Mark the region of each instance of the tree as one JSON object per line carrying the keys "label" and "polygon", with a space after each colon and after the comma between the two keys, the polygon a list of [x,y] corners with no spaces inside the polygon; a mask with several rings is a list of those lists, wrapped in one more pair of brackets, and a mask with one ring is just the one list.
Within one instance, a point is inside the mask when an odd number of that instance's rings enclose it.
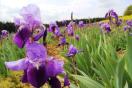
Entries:
{"label": "tree", "polygon": [[131,5],[129,6],[128,6],[124,13],[124,17],[126,15],[132,15],[132,5]]}

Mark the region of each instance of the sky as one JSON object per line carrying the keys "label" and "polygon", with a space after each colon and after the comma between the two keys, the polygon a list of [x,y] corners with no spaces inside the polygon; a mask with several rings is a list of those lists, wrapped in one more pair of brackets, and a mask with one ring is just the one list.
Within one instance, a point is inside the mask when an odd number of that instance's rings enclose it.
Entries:
{"label": "sky", "polygon": [[124,10],[128,7],[126,6],[132,5],[132,0],[0,0],[0,21],[5,21],[3,22],[9,21],[13,22],[13,18],[19,16],[20,10],[23,7],[28,5],[29,4],[33,4],[37,5],[40,9],[41,13],[42,21],[46,23],[52,22],[58,20],[58,21],[68,19],[70,19],[71,12],[73,12],[73,18],[76,19],[87,18],[100,17],[104,17],[105,13],[109,10],[111,9],[115,10],[118,14],[119,15],[123,15]]}

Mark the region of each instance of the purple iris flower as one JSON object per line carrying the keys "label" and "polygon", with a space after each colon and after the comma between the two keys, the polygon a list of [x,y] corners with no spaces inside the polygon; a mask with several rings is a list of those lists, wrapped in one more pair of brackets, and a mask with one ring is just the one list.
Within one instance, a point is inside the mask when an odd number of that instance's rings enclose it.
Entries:
{"label": "purple iris flower", "polygon": [[72,27],[67,30],[69,36],[74,36],[74,32],[72,28]]}
{"label": "purple iris flower", "polygon": [[80,27],[84,27],[85,25],[83,21],[79,21],[78,27],[79,26]]}
{"label": "purple iris flower", "polygon": [[[47,75],[45,66],[44,61],[45,61],[47,56],[45,47],[43,45],[35,43],[33,43],[27,46],[27,50],[26,54],[27,56],[23,59],[17,60],[19,61],[5,62],[6,67],[12,70],[24,70],[25,72],[24,76],[22,80],[24,82],[28,82],[34,86],[38,88],[41,86],[42,86],[42,84],[46,82],[47,79]],[[43,71],[43,75],[42,73]]]}
{"label": "purple iris flower", "polygon": [[116,12],[114,10],[110,10],[106,13],[105,18],[113,17],[118,20],[118,16]]}
{"label": "purple iris flower", "polygon": [[61,31],[60,33],[60,28],[58,26],[55,22],[51,22],[49,26],[48,31],[53,33],[54,35],[58,37],[62,36]]}
{"label": "purple iris flower", "polygon": [[68,44],[65,37],[60,37],[60,41],[58,45],[59,46],[61,46],[68,45]]}
{"label": "purple iris flower", "polygon": [[63,36],[62,35],[60,31],[60,28],[58,27],[56,27],[54,33],[57,37]]}
{"label": "purple iris flower", "polygon": [[129,20],[126,22],[128,26],[132,27],[132,20]]}
{"label": "purple iris flower", "polygon": [[124,27],[124,31],[129,30],[131,27],[127,25],[125,26]]}
{"label": "purple iris flower", "polygon": [[111,32],[110,25],[107,23],[105,23],[101,25],[101,28],[105,30],[107,33]]}
{"label": "purple iris flower", "polygon": [[2,38],[4,38],[8,37],[8,31],[6,30],[2,30],[1,33]]}
{"label": "purple iris flower", "polygon": [[73,26],[70,24],[67,26],[67,32],[69,36],[74,36]]}
{"label": "purple iris flower", "polygon": [[66,38],[64,37],[62,37],[60,41],[60,44],[63,45],[66,43]]}
{"label": "purple iris flower", "polygon": [[[110,10],[106,13],[105,18],[109,18],[109,21],[112,23],[117,23],[118,21],[118,17],[117,13],[113,10]],[[115,22],[113,22],[112,18],[116,19],[115,20]]]}
{"label": "purple iris flower", "polygon": [[[26,57],[23,59],[17,60],[19,61],[5,62],[6,67],[12,70],[23,70],[24,72],[24,74],[22,78],[22,82],[27,82],[33,85],[34,87],[39,88],[43,85],[44,85],[48,80],[52,88],[61,88],[61,85],[57,77],[57,75],[62,74],[64,73],[64,69],[63,68],[64,62],[56,59],[52,57],[48,57],[47,54],[46,48],[41,44],[35,43],[36,42],[32,43],[27,46],[26,47]],[[55,83],[57,84],[54,84]],[[57,86],[59,87],[56,87]]]}
{"label": "purple iris flower", "polygon": [[57,27],[59,26],[55,23],[57,22],[51,22],[49,25],[49,29],[48,30],[49,32],[53,32],[54,34],[56,27]]}
{"label": "purple iris flower", "polygon": [[78,52],[79,54],[79,52],[76,47],[75,48],[72,44],[71,46],[70,44],[68,52],[66,55],[66,56],[71,57],[75,56]]}
{"label": "purple iris flower", "polygon": [[[34,41],[38,41],[43,35],[44,37],[45,31],[45,29],[43,25],[42,24],[40,15],[40,11],[38,7],[34,5],[31,4],[27,6],[22,8],[20,12],[21,18],[14,18],[15,24],[15,26],[16,24],[19,28],[13,39],[14,43],[20,48],[23,48],[26,43],[30,41],[28,40]],[[34,33],[37,29],[41,29],[42,31],[41,33],[37,34],[34,35]]]}
{"label": "purple iris flower", "polygon": [[75,38],[78,42],[80,38],[79,35],[76,35]]}

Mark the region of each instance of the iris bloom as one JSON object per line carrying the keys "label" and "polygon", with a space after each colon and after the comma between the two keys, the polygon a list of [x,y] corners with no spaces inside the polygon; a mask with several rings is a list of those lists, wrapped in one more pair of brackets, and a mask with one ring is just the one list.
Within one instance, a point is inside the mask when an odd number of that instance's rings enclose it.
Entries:
{"label": "iris bloom", "polygon": [[64,62],[56,59],[52,57],[48,57],[47,54],[46,48],[41,44],[40,44],[33,42],[35,43],[32,43],[27,46],[26,47],[26,57],[17,61],[7,62],[5,62],[6,67],[12,70],[23,70],[24,72],[24,74],[22,78],[22,82],[27,83],[27,82],[33,85],[34,87],[39,88],[44,84],[47,82],[49,82],[49,84],[50,84],[52,88],[61,88],[61,84],[57,77],[57,75],[64,73],[64,69],[63,68]]}
{"label": "iris bloom", "polygon": [[[44,37],[45,31],[45,29],[41,21],[40,12],[39,8],[36,6],[31,4],[27,6],[22,8],[20,12],[20,14],[21,18],[15,18],[14,20],[16,25],[19,26],[19,27],[16,34],[15,35],[13,39],[14,43],[20,48],[23,48],[26,43],[29,42],[29,39],[33,41],[38,41],[43,35]],[[42,30],[41,33],[34,35],[34,32],[37,30],[35,29],[40,29]]]}
{"label": "iris bloom", "polygon": [[78,27],[79,26],[80,27],[84,27],[85,25],[83,21],[79,21]]}
{"label": "iris bloom", "polygon": [[54,34],[55,29],[57,26],[56,22],[51,22],[49,25],[48,31],[51,32],[53,32]]}
{"label": "iris bloom", "polygon": [[60,37],[60,41],[58,45],[59,46],[61,46],[68,45],[68,44],[65,37]]}
{"label": "iris bloom", "polygon": [[58,27],[56,27],[54,33],[54,35],[58,37],[62,36],[61,31],[60,33],[60,28]]}
{"label": "iris bloom", "polygon": [[6,30],[2,30],[1,33],[1,37],[4,38],[8,37],[8,31]]}
{"label": "iris bloom", "polygon": [[[106,13],[105,18],[109,18],[110,23],[112,23],[117,24],[119,19],[118,20],[118,15],[117,14],[114,10],[110,10]],[[115,22],[113,22],[113,17],[115,20]]]}
{"label": "iris bloom", "polygon": [[52,22],[51,22],[49,26],[48,31],[53,33],[54,35],[58,37],[62,36],[61,31],[60,33],[60,29],[56,23]]}
{"label": "iris bloom", "polygon": [[132,27],[132,20],[129,20],[126,22],[128,26]]}
{"label": "iris bloom", "polygon": [[78,42],[80,38],[79,35],[76,35],[75,38]]}
{"label": "iris bloom", "polygon": [[2,45],[2,40],[8,38],[8,31],[7,30],[4,30],[0,31],[0,45]]}
{"label": "iris bloom", "polygon": [[69,36],[74,36],[73,26],[70,24],[67,26],[67,32]]}
{"label": "iris bloom", "polygon": [[76,47],[75,48],[72,44],[71,46],[70,44],[68,52],[66,55],[66,56],[71,57],[75,56],[78,52],[79,54],[79,52]]}
{"label": "iris bloom", "polygon": [[103,23],[102,25],[101,23],[101,28],[105,30],[104,31],[108,33],[111,32],[110,25],[107,23]]}

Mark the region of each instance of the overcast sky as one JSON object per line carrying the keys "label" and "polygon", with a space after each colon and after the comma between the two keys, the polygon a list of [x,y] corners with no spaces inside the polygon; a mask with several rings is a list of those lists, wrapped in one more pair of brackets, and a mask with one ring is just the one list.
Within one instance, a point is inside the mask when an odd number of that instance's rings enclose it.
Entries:
{"label": "overcast sky", "polygon": [[114,9],[119,15],[123,15],[124,10],[125,10],[128,5],[132,4],[132,0],[0,0],[0,21],[13,21],[13,18],[16,16],[18,16],[19,12],[22,7],[27,5],[30,4],[34,4],[38,6],[40,8],[42,20],[47,23],[48,21],[48,23],[52,21],[59,20],[70,19],[70,13],[73,11],[74,18],[81,18],[98,17],[103,17],[108,10],[110,9]]}

